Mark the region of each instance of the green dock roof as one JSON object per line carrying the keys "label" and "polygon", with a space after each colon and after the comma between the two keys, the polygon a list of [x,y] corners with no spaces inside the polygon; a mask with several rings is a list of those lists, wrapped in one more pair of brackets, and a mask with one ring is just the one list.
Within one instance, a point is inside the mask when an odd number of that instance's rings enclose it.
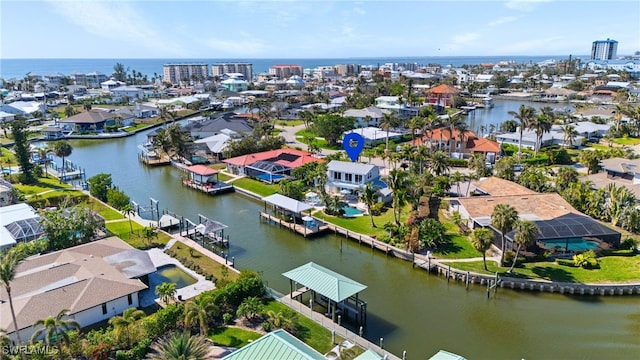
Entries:
{"label": "green dock roof", "polygon": [[333,271],[312,262],[311,262],[282,274],[286,277],[322,295],[327,297],[336,302],[340,302],[348,298],[353,295],[359,293],[368,287]]}
{"label": "green dock roof", "polygon": [[240,349],[222,358],[224,360],[269,360],[273,359],[284,360],[327,360],[324,356],[287,332],[281,329],[269,333],[252,342]]}

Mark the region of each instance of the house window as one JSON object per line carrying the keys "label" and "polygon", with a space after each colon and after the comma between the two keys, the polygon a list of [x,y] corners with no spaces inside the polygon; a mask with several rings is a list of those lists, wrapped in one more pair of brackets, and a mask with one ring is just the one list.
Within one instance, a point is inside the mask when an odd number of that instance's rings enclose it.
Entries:
{"label": "house window", "polygon": [[132,294],[128,294],[128,305],[132,305],[133,303]]}
{"label": "house window", "polygon": [[358,183],[362,183],[362,175],[358,174],[356,174],[355,177],[355,182]]}
{"label": "house window", "polygon": [[342,178],[342,173],[340,172],[334,172],[334,177],[333,175],[334,180],[341,180]]}
{"label": "house window", "polygon": [[345,176],[345,181],[352,182],[353,178],[353,175],[349,173],[346,173]]}
{"label": "house window", "polygon": [[107,314],[107,305],[108,304],[104,303],[102,305],[102,311],[103,315],[106,314]]}

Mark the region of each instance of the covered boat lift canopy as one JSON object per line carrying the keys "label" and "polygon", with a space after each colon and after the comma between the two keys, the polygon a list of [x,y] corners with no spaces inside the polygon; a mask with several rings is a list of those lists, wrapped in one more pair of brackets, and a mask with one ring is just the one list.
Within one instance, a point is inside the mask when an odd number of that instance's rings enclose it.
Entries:
{"label": "covered boat lift canopy", "polygon": [[[358,298],[360,292],[367,288],[367,286],[315,263],[310,262],[306,264],[282,274],[290,280],[291,294],[291,298],[301,297],[305,293],[311,290],[313,294],[311,298],[311,306],[315,297],[315,293],[319,294],[322,301],[327,301],[327,307],[328,313],[335,322],[336,310],[342,311],[345,316],[354,315],[356,322],[362,324],[366,324],[366,309],[367,303]],[[302,289],[297,286],[302,284]]]}
{"label": "covered boat lift canopy", "polygon": [[266,203],[288,211],[295,214],[299,214],[303,212],[314,208],[310,205],[292,198],[290,198],[280,194],[274,194],[269,196],[263,197],[262,200]]}

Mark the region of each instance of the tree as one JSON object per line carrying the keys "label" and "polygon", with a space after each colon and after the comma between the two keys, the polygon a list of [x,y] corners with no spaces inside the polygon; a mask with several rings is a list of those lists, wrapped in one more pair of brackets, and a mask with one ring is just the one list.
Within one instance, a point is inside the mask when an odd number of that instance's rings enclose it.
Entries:
{"label": "tree", "polygon": [[515,181],[515,175],[514,168],[515,162],[513,157],[503,157],[497,161],[494,168],[496,176],[503,179],[511,181]]}
{"label": "tree", "polygon": [[542,138],[545,133],[549,133],[552,127],[553,123],[551,119],[544,114],[540,114],[536,117],[532,117],[530,125],[529,123],[529,128],[535,131],[536,135],[536,143],[534,149],[534,156],[537,156],[538,151],[542,145]]}
{"label": "tree", "polygon": [[124,207],[130,203],[130,197],[128,196],[122,191],[115,187],[113,187],[107,190],[107,203],[117,209],[122,211]]}
{"label": "tree", "polygon": [[419,239],[421,243],[424,248],[429,248],[434,249],[444,244],[447,240],[446,233],[446,229],[443,224],[435,219],[431,218],[427,218],[420,222],[419,229]]}
{"label": "tree", "polygon": [[535,109],[529,106],[522,104],[519,108],[518,112],[513,111],[509,111],[508,114],[514,117],[519,123],[519,148],[518,153],[521,154],[522,152],[522,143],[523,133],[524,129],[530,126],[531,122],[535,115]]}
{"label": "tree", "polygon": [[72,146],[66,141],[56,141],[51,147],[53,152],[56,156],[62,158],[62,162],[63,176],[66,169],[65,158],[66,157],[70,156],[73,150]]}
{"label": "tree", "polygon": [[45,235],[48,240],[50,250],[57,250],[66,248],[90,241],[94,236],[99,224],[90,209],[81,206],[77,206],[72,208],[62,208],[55,210],[48,210],[43,212],[41,222]]}
{"label": "tree", "polygon": [[[0,253],[0,285],[4,288],[9,300],[10,309],[18,346],[22,344],[17,321],[11,292],[12,290],[11,284],[15,278],[18,266],[23,259],[17,255],[14,251],[10,250],[8,252]],[[23,360],[26,360],[26,356],[25,352],[20,352]]]}
{"label": "tree", "polygon": [[563,144],[570,146],[573,146],[575,140],[575,136],[579,135],[578,134],[575,128],[575,126],[571,125],[566,125],[562,127],[562,131],[564,136]]}
{"label": "tree", "polygon": [[486,252],[490,249],[493,242],[493,234],[491,230],[486,228],[477,228],[472,232],[471,237],[471,243],[476,250],[482,253],[483,259],[484,268],[487,272],[488,270],[486,263]]}
{"label": "tree", "polygon": [[373,214],[372,210],[374,205],[378,202],[379,191],[376,189],[374,189],[372,183],[368,182],[366,186],[359,199],[366,204],[370,218],[371,222],[371,227],[376,228],[374,221]]}
{"label": "tree", "polygon": [[[31,338],[31,342],[35,343],[42,334],[46,332],[45,339],[45,343],[48,345],[64,343],[68,346],[70,342],[68,332],[74,329],[80,329],[80,324],[76,321],[71,319],[67,320],[62,319],[69,314],[69,309],[63,309],[55,317],[50,317],[42,320],[38,320],[33,326],[34,328],[41,325],[44,327],[34,332]],[[64,357],[61,349],[58,349],[61,359]]]}
{"label": "tree", "polygon": [[511,205],[507,204],[499,204],[494,207],[491,218],[491,224],[500,232],[501,240],[501,252],[500,265],[502,266],[504,262],[504,258],[506,251],[506,234],[512,230],[515,223],[518,219],[518,213]]}
{"label": "tree", "polygon": [[15,156],[21,170],[21,182],[27,184],[31,184],[36,182],[33,172],[34,164],[32,163],[29,149],[30,147],[28,137],[27,122],[23,119],[16,119],[11,123],[11,127],[15,145],[14,146]]}
{"label": "tree", "polygon": [[101,173],[88,179],[87,182],[89,185],[89,191],[91,195],[97,198],[102,201],[107,202],[107,194],[108,190],[112,187],[112,181],[111,174]]}
{"label": "tree", "polygon": [[406,193],[405,190],[407,183],[408,173],[404,171],[396,169],[392,169],[389,173],[388,178],[387,176],[389,189],[393,192],[393,202],[392,200],[394,219],[396,224],[400,226],[400,213],[402,208],[405,204],[405,197]]}
{"label": "tree", "polygon": [[160,296],[161,300],[162,301],[166,304],[168,304],[171,299],[173,299],[176,293],[176,285],[177,284],[173,283],[164,282],[156,287],[155,294]]}
{"label": "tree", "polygon": [[208,302],[201,298],[202,299],[188,301],[185,306],[185,326],[189,327],[198,324],[201,337],[202,336],[208,336],[208,324],[210,316],[218,316],[220,311],[218,307],[213,302]]}
{"label": "tree", "polygon": [[188,331],[176,332],[171,334],[152,345],[152,349],[156,352],[150,355],[150,359],[155,360],[203,360],[208,358],[209,344],[204,336],[191,336]]}
{"label": "tree", "polygon": [[578,174],[577,170],[573,167],[569,166],[561,166],[557,171],[555,178],[555,185],[556,189],[559,193],[564,191],[566,189],[573,183],[578,182]]}
{"label": "tree", "polygon": [[120,342],[124,339],[126,344],[127,349],[131,347],[132,332],[139,328],[135,325],[137,321],[145,316],[145,314],[142,310],[138,310],[135,308],[129,308],[120,316],[116,316],[109,319],[109,324],[114,327],[114,333],[116,340]]}
{"label": "tree", "polygon": [[264,307],[260,298],[256,297],[248,297],[241,303],[237,310],[236,315],[239,317],[244,317],[247,321],[253,322],[256,318],[262,311]]}
{"label": "tree", "polygon": [[125,69],[124,65],[120,63],[116,63],[114,66],[114,71],[112,75],[116,80],[121,81],[125,81],[125,80],[127,76],[128,69]]}
{"label": "tree", "polygon": [[122,211],[128,218],[129,223],[130,227],[130,233],[134,233],[133,232],[131,217],[132,214],[135,215],[135,211],[132,205],[128,204],[122,208]]}
{"label": "tree", "polygon": [[297,317],[295,313],[290,313],[294,316],[288,316],[289,314],[285,311],[280,311],[276,312],[273,310],[268,310],[266,314],[267,318],[267,322],[272,328],[289,330],[290,331],[295,329],[295,321]]}
{"label": "tree", "polygon": [[538,233],[538,229],[534,222],[527,220],[519,220],[515,222],[514,227],[516,233],[514,237],[514,241],[517,245],[516,252],[514,257],[513,262],[507,273],[511,273],[517,261],[517,258],[522,247],[526,247],[534,242],[537,238]]}
{"label": "tree", "polygon": [[443,151],[439,150],[434,153],[431,158],[428,165],[430,171],[436,176],[440,176],[445,174],[449,172],[448,158],[447,154]]}
{"label": "tree", "polygon": [[395,112],[392,111],[388,113],[384,113],[382,118],[379,123],[380,128],[386,131],[386,145],[385,147],[386,151],[389,151],[389,130],[392,128],[397,128],[400,124],[400,119],[397,117]]}
{"label": "tree", "polygon": [[537,192],[545,192],[549,190],[549,184],[550,180],[545,174],[541,168],[537,167],[527,167],[520,175],[517,180],[519,184],[529,189],[533,190]]}
{"label": "tree", "polygon": [[331,114],[327,114],[325,115],[317,116],[311,128],[317,135],[324,138],[330,146],[335,146],[342,137],[343,133],[354,128],[355,119],[351,117],[343,117],[339,115]]}

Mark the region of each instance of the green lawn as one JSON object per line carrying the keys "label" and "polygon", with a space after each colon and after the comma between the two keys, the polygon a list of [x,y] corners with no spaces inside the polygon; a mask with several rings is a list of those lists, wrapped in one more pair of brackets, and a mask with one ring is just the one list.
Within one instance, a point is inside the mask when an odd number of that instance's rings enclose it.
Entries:
{"label": "green lawn", "polygon": [[[316,212],[314,215],[325,221],[342,227],[354,232],[355,232],[365,235],[380,237],[380,236],[388,233],[383,229],[383,225],[389,222],[394,222],[394,219],[392,209],[385,210],[385,212],[378,216],[374,216],[374,222],[377,227],[372,229],[370,217],[367,215],[351,218],[342,218],[328,215],[321,211]],[[401,222],[403,223],[407,221],[408,217],[408,207],[401,212]]]}
{"label": "green lawn", "polygon": [[32,195],[42,193],[46,191],[53,190],[70,189],[71,187],[69,184],[63,183],[56,179],[52,178],[39,178],[37,183],[28,185],[22,184],[14,184],[14,187],[24,195]]}
{"label": "green lawn", "polygon": [[125,128],[124,131],[127,132],[133,132],[137,130],[145,128],[150,126],[154,124],[144,123],[136,123],[136,124]]}
{"label": "green lawn", "polygon": [[[564,266],[549,262],[525,263],[523,267],[515,268],[513,273],[510,276],[532,279],[540,279],[563,282],[593,283],[626,282],[637,282],[640,278],[640,254],[632,257],[628,256],[611,256],[600,258],[600,269],[589,270],[575,267]],[[484,271],[482,261],[476,262],[465,262],[451,263],[452,267],[461,270],[487,274],[493,274],[497,271],[506,276],[506,268],[500,268],[492,261],[487,262],[489,272]]]}
{"label": "green lawn", "polygon": [[341,150],[343,145],[339,144],[329,146],[328,142],[322,138],[318,138],[316,134],[308,130],[304,129],[295,133],[297,140],[303,143],[308,144],[307,137],[314,137],[315,139],[314,141],[316,145],[322,149],[337,150]]}
{"label": "green lawn", "polygon": [[[15,154],[9,150],[1,146],[0,151],[0,164],[4,167],[9,165],[9,164],[13,165],[17,165]],[[11,139],[3,138],[3,140],[6,139],[6,143],[12,142],[13,140]]]}
{"label": "green lawn", "polygon": [[101,215],[106,221],[126,218],[124,215],[108,206],[107,206],[100,202],[92,198],[80,205],[86,206]]}
{"label": "green lawn", "polygon": [[452,222],[446,219],[441,214],[440,220],[444,225],[447,231],[446,233],[451,241],[450,245],[435,252],[434,255],[439,258],[450,259],[457,259],[478,257],[482,256],[481,253],[475,250],[466,236],[461,234],[458,227]]}
{"label": "green lawn", "polygon": [[260,181],[245,177],[234,181],[231,183],[235,186],[257,194],[261,196],[268,196],[274,194],[279,191],[279,185],[275,184],[268,184]]}
{"label": "green lawn", "polygon": [[[309,318],[300,314],[298,317],[299,326],[295,336],[319,352],[324,354],[331,350],[334,345],[331,341],[331,332]],[[265,305],[264,311],[265,313],[270,310],[277,312],[289,309],[289,307],[274,300],[272,300]]]}
{"label": "green lawn", "polygon": [[224,182],[229,180],[233,178],[232,176],[222,173],[218,173],[217,177],[218,177],[219,180]]}
{"label": "green lawn", "polygon": [[304,123],[304,121],[300,120],[278,120],[274,123],[277,125],[284,126],[288,126],[292,127],[294,126],[303,125]]}
{"label": "green lawn", "polygon": [[252,331],[240,328],[230,327],[219,327],[210,331],[210,332],[208,337],[218,346],[225,346],[239,348],[246,346],[250,342],[260,338],[262,334]]}
{"label": "green lawn", "polygon": [[620,138],[615,138],[614,141],[616,144],[625,145],[636,145],[640,144],[640,138],[624,137]]}
{"label": "green lawn", "polygon": [[[213,275],[217,279],[224,278],[221,269],[225,266],[184,244],[185,243],[176,242],[169,250],[177,254],[176,258],[180,259],[181,258],[187,259],[198,265],[205,273]],[[233,271],[228,271],[228,279],[231,281],[235,280],[239,275]]]}
{"label": "green lawn", "polygon": [[211,168],[215,169],[222,170],[226,169],[226,164],[224,163],[218,163],[209,165]]}
{"label": "green lawn", "polygon": [[[170,236],[161,231],[157,232],[157,237],[151,239],[151,244],[149,244],[146,238],[142,234],[143,226],[132,220],[130,223],[128,219],[122,221],[107,223],[106,226],[107,230],[114,235],[117,236],[135,248],[144,249],[153,246],[158,247],[166,245],[170,239]],[[133,232],[130,231],[132,227]]]}

